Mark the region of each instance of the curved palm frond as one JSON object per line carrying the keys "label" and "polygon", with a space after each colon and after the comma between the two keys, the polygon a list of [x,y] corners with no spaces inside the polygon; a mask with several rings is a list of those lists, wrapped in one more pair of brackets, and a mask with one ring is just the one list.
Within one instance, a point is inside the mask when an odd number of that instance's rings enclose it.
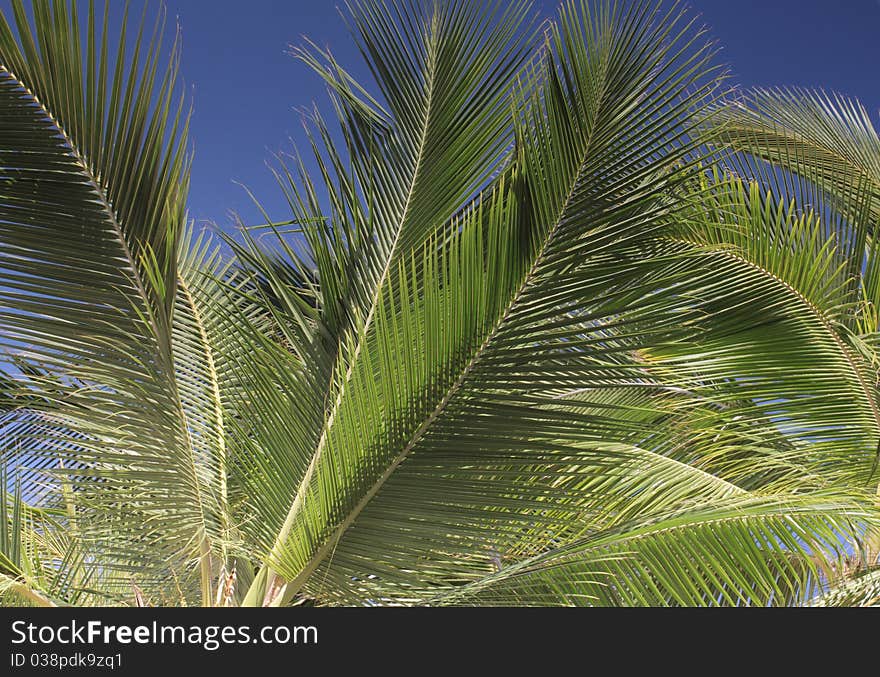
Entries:
{"label": "curved palm frond", "polygon": [[186,224],[186,121],[176,89],[177,42],[163,59],[161,20],[149,41],[142,21],[133,47],[124,32],[114,50],[92,2],[82,23],[75,2],[34,0],[31,24],[22,2],[13,2],[17,30],[0,20],[0,336],[5,366],[0,383],[0,598],[26,604],[230,604],[777,605],[871,601],[878,529],[876,471],[880,433],[877,344],[880,271],[875,232],[880,157],[876,133],[857,104],[800,92],[761,93],[735,105],[722,98],[723,75],[702,29],[678,5],[568,1],[538,39],[526,3],[359,1],[349,10],[352,33],[376,81],[374,94],[315,44],[293,52],[327,82],[342,136],[315,112],[307,141],[317,173],[297,154],[276,164],[276,177],[292,213],[223,238],[229,251]]}
{"label": "curved palm frond", "polygon": [[[333,408],[332,425],[312,463],[313,471],[297,494],[273,560],[273,568],[293,583],[273,600],[288,598],[311,581],[336,582],[365,575],[364,567],[377,566],[399,551],[403,557],[433,557],[454,547],[472,551],[455,564],[460,572],[486,570],[489,547],[483,542],[483,557],[472,558],[473,545],[463,544],[449,531],[455,508],[447,502],[448,520],[438,524],[426,516],[436,511],[430,479],[417,467],[440,462],[436,439],[447,449],[466,443],[473,451],[458,462],[467,469],[495,450],[510,457],[510,480],[521,477],[522,492],[548,493],[536,480],[555,462],[534,441],[549,434],[597,437],[583,422],[552,412],[530,393],[549,382],[582,384],[590,373],[598,377],[603,356],[627,349],[603,345],[602,324],[612,322],[640,292],[639,277],[662,268],[666,262],[637,264],[644,244],[665,226],[669,210],[659,195],[686,174],[679,166],[697,146],[686,135],[690,112],[704,104],[713,88],[707,48],[683,58],[695,38],[686,23],[642,3],[628,16],[602,11],[594,16],[583,6],[572,5],[562,15],[541,68],[544,89],[529,95],[517,131],[517,170],[506,173],[478,204],[466,211],[409,263],[400,263],[345,378],[349,386]],[[473,499],[459,510],[487,514],[486,530],[504,529],[505,514]],[[509,498],[508,528],[515,532],[532,511],[519,512]],[[479,500],[507,485],[488,471]],[[456,481],[439,475],[436,496],[448,496]],[[474,543],[484,540],[474,519],[468,521]],[[389,514],[410,514],[405,531]],[[465,472],[463,487],[479,481],[479,473]],[[414,495],[408,469],[418,475],[421,488]],[[562,465],[568,464],[565,444],[557,443]],[[630,157],[652,158],[653,162],[625,164]],[[271,590],[253,595],[250,602],[274,596]],[[362,526],[370,531],[369,545],[359,533]],[[524,493],[520,500],[526,507],[536,502]],[[530,332],[547,345],[533,347]],[[660,275],[648,283],[652,289],[663,283]],[[389,560],[384,573],[400,565]],[[407,499],[397,498],[398,483]],[[621,281],[605,291],[615,276]],[[471,429],[476,438],[461,437]]]}
{"label": "curved palm frond", "polygon": [[169,566],[187,570],[194,559],[206,567],[212,534],[211,515],[219,510],[206,491],[177,387],[172,328],[178,276],[177,258],[188,172],[185,138],[187,122],[176,85],[179,50],[176,42],[163,61],[160,21],[147,42],[142,21],[132,42],[124,28],[117,45],[109,44],[107,3],[100,27],[94,3],[89,4],[86,30],[81,35],[76,3],[38,0],[32,4],[32,23],[21,1],[12,3],[18,32],[0,20],[0,69],[3,123],[0,138],[3,189],[0,198],[0,295],[3,299],[0,336],[4,349],[48,374],[48,378],[21,377],[45,394],[53,411],[38,435],[23,442],[17,456],[38,464],[47,455],[66,462],[61,475],[73,484],[80,499],[82,538],[107,571],[118,570],[118,589],[128,588],[131,571],[143,577],[142,585],[166,585]]}
{"label": "curved palm frond", "polygon": [[625,525],[618,531],[600,532],[535,557],[432,600],[434,604],[497,605],[657,606],[788,605],[806,600],[821,580],[822,571],[812,563],[813,553],[836,549],[842,536],[853,533],[853,522],[873,519],[861,510],[858,501],[848,504],[816,497],[780,500],[750,497],[721,500],[649,523]]}

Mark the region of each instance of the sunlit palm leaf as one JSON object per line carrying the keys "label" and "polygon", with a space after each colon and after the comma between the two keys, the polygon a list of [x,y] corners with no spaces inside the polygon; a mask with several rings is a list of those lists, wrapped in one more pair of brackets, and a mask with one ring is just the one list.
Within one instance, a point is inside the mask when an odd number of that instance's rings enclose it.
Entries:
{"label": "sunlit palm leaf", "polygon": [[[83,522],[83,536],[103,557],[106,570],[117,568],[126,583],[132,571],[153,585],[166,586],[169,566],[185,569],[195,556],[206,566],[214,504],[208,500],[177,391],[171,325],[177,275],[177,251],[187,179],[182,101],[176,94],[177,45],[163,63],[159,22],[149,43],[143,41],[145,25],[141,23],[133,46],[123,31],[117,46],[109,45],[106,8],[101,28],[90,3],[86,32],[81,35],[76,3],[37,1],[32,4],[32,25],[21,1],[12,3],[19,30],[14,34],[4,16],[0,24],[0,86],[4,120],[0,134],[3,180],[0,202],[0,294],[3,298],[0,335],[4,347],[47,372],[51,388],[34,376],[23,379],[42,388],[50,408],[57,410],[51,432],[43,425],[43,440],[32,438],[18,453],[37,462],[47,454],[62,457],[88,516]],[[75,448],[64,440],[72,433]]]}
{"label": "sunlit palm leaf", "polygon": [[[603,328],[645,291],[663,285],[665,261],[640,263],[646,245],[668,222],[668,206],[660,194],[686,176],[673,171],[694,147],[687,139],[688,115],[704,103],[712,87],[708,50],[697,47],[695,56],[678,58],[696,38],[686,25],[643,4],[624,16],[602,11],[593,17],[583,6],[572,6],[563,13],[541,72],[546,88],[534,96],[517,133],[521,170],[493,189],[484,206],[471,209],[451,225],[452,240],[444,250],[433,244],[409,266],[399,264],[392,292],[385,293],[351,373],[346,396],[340,399],[326,443],[314,460],[315,472],[294,501],[292,534],[273,566],[293,581],[287,596],[313,578],[323,590],[329,567],[339,568],[338,586],[347,577],[363,575],[393,554],[433,557],[463,547],[458,576],[487,570],[493,545],[471,520],[472,535],[463,543],[449,532],[456,510],[446,503],[447,523],[432,521],[434,494],[447,497],[453,486],[440,475],[436,490],[421,471],[419,492],[400,499],[393,488],[423,463],[433,466],[444,449],[467,445],[475,456],[458,459],[461,466],[479,465],[481,456],[494,450],[509,456],[507,473],[525,492],[548,493],[538,478],[570,463],[566,445],[553,442],[552,435],[567,434],[573,439],[599,436],[603,424],[550,412],[530,392],[553,383],[586,385],[615,371],[602,366],[604,359],[638,345],[623,331],[620,346],[611,346]],[[518,531],[532,518],[535,500],[528,496],[504,498],[505,512],[479,502],[477,493],[459,510],[486,514],[485,530]],[[485,471],[482,499],[506,486],[495,472]],[[624,164],[628,157],[651,157],[651,163]],[[560,450],[557,462],[537,440]],[[409,515],[405,530],[390,514]],[[649,271],[658,275],[647,284],[638,280]],[[577,501],[564,493],[559,504]],[[369,541],[359,534],[368,528]]]}

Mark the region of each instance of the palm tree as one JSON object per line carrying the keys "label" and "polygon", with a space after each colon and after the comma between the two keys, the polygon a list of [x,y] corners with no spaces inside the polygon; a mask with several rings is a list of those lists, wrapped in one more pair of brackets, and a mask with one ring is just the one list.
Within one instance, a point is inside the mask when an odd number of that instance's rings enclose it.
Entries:
{"label": "palm tree", "polygon": [[0,343],[3,347],[0,589],[7,604],[292,605],[663,605],[867,603],[878,597],[876,471],[880,434],[876,331],[879,275],[872,227],[880,210],[880,142],[864,111],[849,101],[796,92],[728,98],[712,46],[687,12],[637,0],[626,7],[568,1],[552,23],[536,24],[526,3],[358,1],[350,12],[351,31],[376,80],[372,94],[315,44],[295,51],[328,84],[337,118],[332,126],[315,114],[308,146],[316,172],[298,155],[275,171],[292,213],[235,237],[195,232],[184,213],[189,169],[186,105],[177,88],[178,42],[163,61],[161,22],[113,45],[92,1],[82,22],[75,1],[33,0],[31,16],[14,0],[15,29],[0,21]]}

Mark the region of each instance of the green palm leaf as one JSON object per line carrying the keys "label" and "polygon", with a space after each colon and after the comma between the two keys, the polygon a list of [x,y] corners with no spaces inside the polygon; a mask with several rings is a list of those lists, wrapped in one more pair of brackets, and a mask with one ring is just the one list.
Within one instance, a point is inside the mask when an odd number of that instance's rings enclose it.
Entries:
{"label": "green palm leaf", "polygon": [[84,537],[104,558],[107,569],[118,568],[126,586],[132,569],[156,585],[166,582],[169,557],[184,569],[196,554],[207,567],[212,516],[218,509],[208,501],[177,389],[171,329],[188,162],[184,153],[186,121],[175,88],[179,50],[173,46],[169,62],[161,66],[161,31],[158,22],[151,40],[145,47],[143,22],[139,27],[129,67],[124,64],[130,44],[124,31],[120,37],[114,64],[106,28],[108,4],[100,33],[93,3],[89,7],[87,31],[81,37],[74,3],[36,1],[31,26],[21,2],[12,3],[18,27],[17,37],[4,19],[0,25],[0,66],[4,125],[0,135],[4,185],[0,206],[2,230],[0,341],[28,362],[51,373],[52,391],[43,387],[55,415],[18,453],[34,460],[47,455],[65,460],[84,507]]}
{"label": "green palm leaf", "polygon": [[76,2],[34,0],[30,14],[18,0],[0,28],[0,599],[11,604],[398,605],[718,605],[869,604],[876,598],[877,500],[880,267],[876,234],[880,141],[857,103],[796,91],[760,92],[732,102],[723,97],[713,48],[687,12],[641,0],[622,5],[569,0],[539,36],[525,3],[358,1],[349,11],[352,34],[374,78],[374,93],[314,43],[293,52],[327,83],[339,133],[315,111],[306,142],[310,160],[296,153],[273,168],[291,214],[215,238],[186,224],[186,118],[177,89],[178,43],[162,48],[162,20],[112,42],[93,2],[81,22]]}
{"label": "green palm leaf", "polygon": [[[574,5],[563,14],[543,69],[546,88],[535,96],[517,132],[521,172],[507,177],[477,206],[466,212],[410,265],[400,264],[391,288],[384,294],[366,339],[359,344],[359,359],[344,375],[349,385],[333,409],[332,423],[283,528],[272,567],[294,583],[285,590],[288,597],[311,579],[328,581],[328,571],[317,572],[326,561],[345,568],[347,559],[394,552],[393,539],[405,537],[381,506],[384,496],[395,502],[393,487],[409,466],[435,463],[434,435],[447,436],[446,425],[462,431],[477,425],[476,455],[481,443],[503,450],[515,460],[509,473],[526,483],[540,474],[533,469],[541,455],[530,439],[542,435],[542,418],[555,435],[562,430],[576,438],[597,433],[539,408],[528,392],[551,381],[564,383],[567,370],[580,385],[605,353],[615,352],[584,332],[585,325],[609,322],[640,290],[632,280],[657,265],[639,269],[629,257],[641,256],[638,246],[664,227],[669,210],[658,195],[678,180],[669,173],[694,147],[680,127],[711,90],[706,49],[689,59],[676,58],[689,44],[687,27],[644,6],[623,17],[603,12],[595,17]],[[424,479],[420,492],[424,499],[393,508],[413,515],[414,539],[448,553],[450,535],[443,536],[446,524],[433,524],[420,510],[433,511],[430,486]],[[511,342],[528,345],[528,332],[555,322],[557,330],[543,333],[546,348],[528,347],[530,355],[513,372],[508,364],[519,358]],[[668,148],[651,164],[607,172],[629,154],[647,156]],[[584,306],[591,284],[597,289],[590,320],[573,311]],[[598,292],[614,275],[622,278],[619,288],[605,295]],[[492,427],[503,421],[522,437],[507,436]],[[526,517],[512,510],[509,528],[518,530]],[[370,546],[358,534],[360,524],[370,524]],[[605,257],[602,247],[612,243],[622,252]],[[389,534],[370,514],[380,510]],[[475,562],[485,571],[488,554]],[[480,512],[479,504],[467,504],[467,510]],[[517,449],[522,447],[523,459],[515,464]],[[590,54],[578,53],[582,40]],[[356,571],[343,569],[342,580]],[[450,491],[443,482],[436,493]]]}

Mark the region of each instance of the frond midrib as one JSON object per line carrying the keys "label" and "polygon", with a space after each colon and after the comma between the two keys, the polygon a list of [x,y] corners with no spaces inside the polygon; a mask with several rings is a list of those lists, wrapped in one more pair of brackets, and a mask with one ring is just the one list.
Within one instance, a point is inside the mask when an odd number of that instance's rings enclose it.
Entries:
{"label": "frond midrib", "polygon": [[[431,426],[440,416],[460,388],[515,309],[544,260],[549,245],[562,225],[564,217],[575,194],[590,154],[595,127],[592,127],[584,143],[581,159],[571,180],[570,187],[553,223],[536,254],[533,262],[513,296],[483,342],[477,349],[435,408],[416,430],[386,470],[366,493],[338,527],[325,539],[323,544],[310,559],[296,579],[287,584],[283,599],[289,599],[299,591],[317,567],[341,539],[343,535],[395,471],[408,456]],[[604,99],[608,80],[603,76],[601,92],[596,99],[596,109]]]}
{"label": "frond midrib", "polygon": [[[735,260],[748,266],[782,286],[790,295],[798,300],[802,305],[810,311],[833,341],[855,377],[870,408],[874,421],[876,434],[880,437],[880,407],[872,394],[871,388],[865,380],[857,362],[825,313],[815,304],[795,287],[777,275],[772,271],[758,264],[742,254],[730,249],[713,249],[714,252]],[[691,246],[700,246],[701,243],[679,237],[670,239],[670,241]]]}
{"label": "frond midrib", "polygon": [[99,183],[96,175],[74,140],[49,109],[29,87],[4,64],[0,63],[0,70],[19,86],[46,117],[63,140],[69,154],[75,161],[101,206],[107,220],[113,229],[113,233],[120,246],[139,296],[158,345],[162,345],[162,336],[151,309],[151,300],[146,288],[139,266],[132,252],[111,200]]}
{"label": "frond midrib", "polygon": [[[598,537],[595,543],[589,544],[585,543],[581,548],[574,544],[567,547],[572,552],[546,553],[538,554],[492,575],[474,584],[469,591],[455,591],[448,595],[435,598],[434,602],[453,601],[458,597],[466,597],[469,592],[477,592],[498,582],[503,582],[517,576],[531,573],[540,569],[529,569],[540,564],[550,553],[562,563],[569,562],[586,553],[595,553],[619,548],[627,543],[638,543],[645,540],[689,530],[697,527],[702,528],[740,522],[751,522],[762,519],[781,519],[789,522],[791,513],[787,511],[781,513],[780,508],[789,508],[797,506],[797,500],[793,505],[783,500],[764,505],[765,498],[779,498],[772,495],[768,497],[756,497],[759,507],[764,508],[758,512],[743,512],[734,515],[728,514],[712,516],[710,511],[707,517],[695,522],[684,522],[655,529],[653,524],[647,524],[635,530],[626,531],[619,527],[610,534]],[[688,512],[662,517],[660,521],[688,516]],[[824,515],[814,509],[810,509],[795,514]],[[626,553],[632,555],[638,553]]]}
{"label": "frond midrib", "polygon": [[[191,311],[199,333],[199,337],[206,361],[211,385],[210,389],[215,421],[218,428],[216,434],[218,449],[218,467],[217,472],[220,496],[219,514],[221,530],[224,541],[228,535],[228,495],[226,471],[226,452],[223,408],[218,375],[215,362],[213,349],[199,309],[183,276],[178,275],[177,285]],[[196,470],[195,447],[188,432],[187,415],[181,403],[180,413],[187,435],[190,464],[202,518],[202,537],[200,562],[203,592],[203,603],[208,604],[213,597],[211,589],[212,565],[211,561],[212,543],[207,531],[206,510],[202,501],[200,486]],[[221,558],[226,561],[226,548],[224,543],[221,547]],[[175,400],[180,403],[179,395]]]}
{"label": "frond midrib", "polygon": [[[172,374],[171,342],[170,335],[161,331],[152,308],[152,301],[147,291],[140,268],[129,245],[111,200],[73,138],[56,117],[31,89],[4,64],[0,64],[0,71],[12,80],[21,89],[46,117],[63,141],[67,152],[75,162],[101,207],[106,219],[112,227],[112,231],[121,248],[131,278],[134,283],[144,313],[148,319],[157,350],[166,364],[167,373]],[[192,459],[192,444],[188,441],[188,449],[193,480],[193,487],[199,510],[200,524],[197,530],[200,536],[200,549],[210,551],[210,541],[207,530],[207,522],[201,488]],[[186,421],[178,393],[175,379],[169,375],[169,385],[173,391],[172,398],[177,406],[182,434],[189,440]]]}
{"label": "frond midrib", "polygon": [[[303,498],[307,491],[329,438],[329,434],[345,395],[345,390],[353,374],[381,297],[382,290],[389,275],[394,257],[404,229],[423,162],[431,116],[434,91],[436,84],[435,59],[436,36],[429,53],[425,111],[419,137],[415,162],[412,177],[393,241],[382,270],[371,295],[369,311],[363,325],[357,329],[357,340],[332,405],[326,417],[313,455],[294,496],[294,500],[270,552],[269,559],[283,546],[303,503]],[[338,349],[336,358],[337,362],[343,358],[343,352]],[[270,572],[269,578],[274,578],[274,572]]]}

